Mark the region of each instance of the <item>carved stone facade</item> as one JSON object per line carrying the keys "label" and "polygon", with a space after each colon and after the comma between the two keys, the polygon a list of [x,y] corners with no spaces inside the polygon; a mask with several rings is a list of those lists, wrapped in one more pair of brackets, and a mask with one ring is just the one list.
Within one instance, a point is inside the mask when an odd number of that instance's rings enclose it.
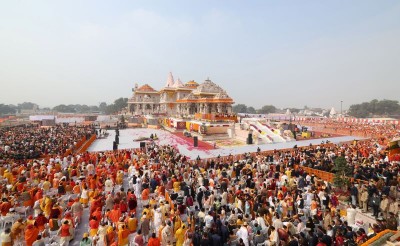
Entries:
{"label": "carved stone facade", "polygon": [[174,80],[172,74],[170,73],[165,87],[159,91],[154,90],[152,87],[146,84],[140,87],[136,85],[133,91],[133,96],[128,102],[128,112],[134,115],[163,114],[171,116],[189,116],[197,113],[206,114],[231,114],[233,101],[226,92],[226,91],[209,79],[205,80],[203,83],[199,84],[194,81],[190,81],[185,84],[182,83],[180,79]]}

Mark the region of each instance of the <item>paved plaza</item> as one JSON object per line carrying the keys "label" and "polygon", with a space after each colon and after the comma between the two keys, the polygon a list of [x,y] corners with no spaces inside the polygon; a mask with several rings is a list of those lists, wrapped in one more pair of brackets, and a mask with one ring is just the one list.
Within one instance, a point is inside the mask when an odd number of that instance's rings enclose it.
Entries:
{"label": "paved plaza", "polygon": [[[338,143],[362,139],[354,136],[347,136],[328,138],[307,140],[270,144],[251,145],[220,148],[209,150],[193,147],[193,140],[190,138],[182,138],[164,130],[141,128],[137,129],[126,129],[120,130],[120,135],[119,139],[120,143],[118,147],[120,149],[140,148],[140,141],[133,141],[143,137],[150,137],[151,134],[156,134],[158,137],[157,144],[162,145],[171,145],[178,149],[180,153],[194,160],[198,155],[201,158],[210,158],[219,156],[224,156],[241,154],[249,152],[255,152],[258,147],[263,151],[278,149],[292,148],[295,144],[299,147],[319,144],[323,141],[329,141],[333,143]],[[109,136],[103,139],[97,139],[88,150],[89,152],[112,150],[113,142],[115,139],[115,130],[108,130]]]}

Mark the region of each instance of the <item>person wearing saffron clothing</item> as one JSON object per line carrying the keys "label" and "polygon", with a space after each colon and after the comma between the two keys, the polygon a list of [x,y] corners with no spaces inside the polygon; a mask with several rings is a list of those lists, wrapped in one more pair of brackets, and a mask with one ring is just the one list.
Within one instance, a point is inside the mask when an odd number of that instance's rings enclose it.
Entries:
{"label": "person wearing saffron clothing", "polygon": [[143,206],[147,205],[149,202],[149,196],[150,192],[149,188],[146,187],[142,192],[141,196],[142,200],[142,202]]}
{"label": "person wearing saffron clothing", "polygon": [[3,216],[7,216],[6,215],[9,211],[9,210],[12,206],[12,204],[6,199],[8,198],[4,198],[3,197],[2,202],[0,206],[1,215]]}
{"label": "person wearing saffron clothing", "polygon": [[48,219],[44,216],[42,212],[40,212],[35,221],[37,223],[35,223],[41,233],[45,228],[45,226],[48,221]]}
{"label": "person wearing saffron clothing", "polygon": [[156,233],[152,233],[152,235],[148,242],[148,246],[159,246],[161,245],[160,240],[160,239],[156,237]]}
{"label": "person wearing saffron clothing", "polygon": [[92,213],[92,217],[96,217],[97,221],[99,221],[100,223],[102,214],[101,210],[101,207],[99,207]]}
{"label": "person wearing saffron clothing", "polygon": [[124,224],[118,232],[118,245],[121,246],[127,246],[129,244],[129,240],[128,240],[130,232],[129,231]]}
{"label": "person wearing saffron clothing", "polygon": [[127,218],[126,222],[128,230],[129,230],[131,234],[132,233],[136,232],[138,224],[138,220],[135,215],[134,213],[132,214],[131,214],[130,218]]}
{"label": "person wearing saffron clothing", "polygon": [[92,216],[91,220],[89,222],[90,233],[89,233],[91,237],[93,237],[97,235],[97,233],[99,226],[99,222],[95,216]]}
{"label": "person wearing saffron clothing", "polygon": [[115,238],[115,233],[114,228],[110,225],[108,225],[107,232],[107,245],[111,245],[115,243],[116,243]]}
{"label": "person wearing saffron clothing", "polygon": [[21,237],[22,239],[23,234],[26,224],[24,223],[22,218],[20,218],[15,222],[14,223],[11,228],[11,235],[12,241],[19,240]]}
{"label": "person wearing saffron clothing", "polygon": [[114,205],[113,211],[112,209],[109,214],[109,216],[108,214],[110,220],[114,223],[118,223],[119,219],[121,216],[121,212],[118,205]]}
{"label": "person wearing saffron clothing", "polygon": [[37,237],[39,234],[39,229],[36,227],[32,225],[28,225],[26,228],[25,233],[25,238],[26,246],[32,246],[33,242],[36,241]]}
{"label": "person wearing saffron clothing", "polygon": [[80,198],[80,202],[82,203],[84,207],[87,207],[88,206],[89,198],[89,193],[86,187],[86,184],[83,188]]}
{"label": "person wearing saffron clothing", "polygon": [[72,228],[69,224],[69,222],[67,219],[63,224],[59,230],[58,234],[60,237],[60,245],[64,246],[65,245],[69,245],[69,240],[70,242],[72,235],[72,231],[71,233]]}
{"label": "person wearing saffron clothing", "polygon": [[187,232],[186,225],[184,224],[182,224],[181,228],[178,229],[175,233],[176,246],[182,246],[184,242],[185,238],[186,230]]}

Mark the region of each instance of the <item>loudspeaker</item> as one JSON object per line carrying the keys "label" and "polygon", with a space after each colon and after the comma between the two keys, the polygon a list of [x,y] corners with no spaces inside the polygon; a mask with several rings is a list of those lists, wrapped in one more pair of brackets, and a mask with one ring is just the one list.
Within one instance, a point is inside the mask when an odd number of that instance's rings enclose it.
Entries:
{"label": "loudspeaker", "polygon": [[118,146],[116,142],[114,140],[113,142],[113,148],[114,152],[116,150],[118,150]]}
{"label": "loudspeaker", "polygon": [[194,147],[198,147],[198,138],[199,137],[195,136],[194,135],[193,140]]}
{"label": "loudspeaker", "polygon": [[115,137],[115,141],[118,145],[119,143],[119,136],[117,134]]}
{"label": "loudspeaker", "polygon": [[144,142],[140,142],[140,147],[141,149],[146,147],[146,143]]}
{"label": "loudspeaker", "polygon": [[252,134],[248,134],[248,137],[246,141],[247,144],[253,144],[253,141]]}

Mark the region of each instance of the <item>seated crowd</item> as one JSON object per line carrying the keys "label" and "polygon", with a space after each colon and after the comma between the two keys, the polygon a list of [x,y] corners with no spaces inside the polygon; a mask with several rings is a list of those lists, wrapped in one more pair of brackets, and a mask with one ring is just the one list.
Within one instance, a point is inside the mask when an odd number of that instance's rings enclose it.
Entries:
{"label": "seated crowd", "polygon": [[53,127],[41,127],[34,125],[26,125],[11,127],[0,128],[0,159],[4,160],[9,158],[18,160],[39,158],[48,155],[64,154],[67,149],[72,148],[80,140],[85,136],[93,133],[92,126],[87,126],[79,127],[64,125],[60,124]]}
{"label": "seated crowd", "polygon": [[[398,164],[388,161],[375,142],[370,140],[351,144],[320,146],[312,146],[285,151],[274,151],[266,154],[260,153],[248,154],[239,160],[217,158],[202,164],[188,159],[171,146],[160,146],[152,142],[142,149],[110,151],[80,154],[41,160],[26,160],[17,162],[10,159],[0,163],[1,219],[5,228],[0,237],[1,242],[5,245],[66,245],[73,241],[79,241],[81,245],[175,245],[180,246],[199,245],[288,245],[333,246],[361,244],[384,229],[396,230],[399,224]],[[302,167],[306,165],[323,169],[330,167],[337,156],[344,156],[356,175],[368,180],[368,184],[354,184],[349,187],[350,196],[344,207],[331,185],[305,172]],[[370,208],[379,219],[374,225],[357,224],[356,217],[357,206],[366,211]],[[341,216],[340,210],[347,210],[347,216]]]}
{"label": "seated crowd", "polygon": [[323,119],[315,118],[317,119],[310,118],[306,118],[306,119],[296,122],[301,125],[313,126],[314,127],[319,127],[325,131],[331,130],[331,133],[336,133],[339,131],[346,131],[346,134],[363,137],[371,137],[376,139],[383,144],[387,143],[387,142],[396,137],[400,137],[400,125],[398,124],[383,123],[363,122],[350,122],[338,121],[334,119],[325,118]]}

